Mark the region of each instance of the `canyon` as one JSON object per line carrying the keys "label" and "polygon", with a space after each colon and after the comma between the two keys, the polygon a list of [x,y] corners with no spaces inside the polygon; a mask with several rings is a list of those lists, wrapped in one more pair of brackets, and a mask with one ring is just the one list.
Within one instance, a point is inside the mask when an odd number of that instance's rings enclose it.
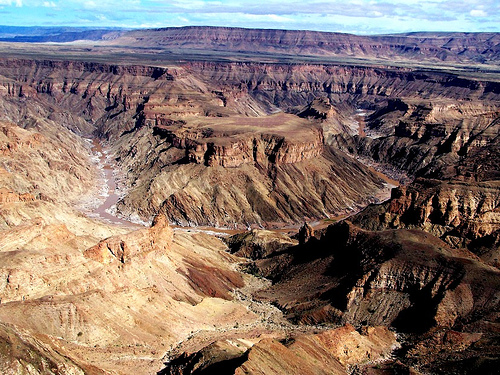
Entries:
{"label": "canyon", "polygon": [[498,34],[421,33],[373,37],[310,32],[199,27],[125,31],[113,30],[95,33],[91,44],[70,42],[84,30],[60,37],[59,44],[3,43],[0,50],[9,47],[0,60],[0,367],[2,373],[61,374],[357,373],[361,374],[422,373],[493,373],[499,364],[500,242],[500,188],[499,179],[500,89]]}

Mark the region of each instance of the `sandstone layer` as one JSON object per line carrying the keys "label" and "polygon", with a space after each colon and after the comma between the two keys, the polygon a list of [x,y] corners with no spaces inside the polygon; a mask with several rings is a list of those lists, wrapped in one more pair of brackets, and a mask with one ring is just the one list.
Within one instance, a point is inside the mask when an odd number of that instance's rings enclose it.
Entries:
{"label": "sandstone layer", "polygon": [[[115,48],[106,55],[89,55],[78,62],[80,47],[61,55],[61,46],[39,46],[29,53],[56,55],[49,58],[0,58],[0,259],[0,370],[6,372],[89,374],[234,372],[239,373],[345,373],[489,371],[498,363],[498,321],[500,278],[498,267],[499,199],[499,81],[493,70],[470,62],[496,62],[497,34],[456,35],[452,38],[419,34],[366,40],[362,37],[318,33],[200,28],[129,32],[107,45],[88,48]],[[100,175],[87,138],[98,138],[103,142],[123,195],[115,208],[120,216],[153,222],[151,227],[120,226],[91,219],[74,209],[76,202],[99,196]],[[140,53],[121,64],[108,62],[124,41],[173,49],[222,48],[218,38],[227,45],[226,52],[266,45],[267,62],[251,63],[253,56],[224,63],[218,54],[210,58],[136,63]],[[293,239],[281,232],[254,229],[223,241],[198,229],[173,230],[169,224],[227,226],[235,228],[288,226],[296,229],[301,222],[328,218],[328,222],[388,198],[387,202],[373,206],[325,229],[307,223]],[[293,54],[314,51],[319,55],[377,58],[360,64],[303,63],[303,56],[288,64],[276,57],[285,48]],[[421,63],[440,60],[455,65],[453,72],[426,67]],[[402,175],[412,183],[387,193]],[[400,56],[400,64],[379,63]]]}
{"label": "sandstone layer", "polygon": [[397,346],[396,335],[384,327],[371,327],[360,334],[352,326],[348,325],[343,327],[315,334],[290,336],[281,340],[273,339],[263,339],[248,349],[243,345],[228,341],[216,342],[192,354],[185,353],[167,366],[160,374],[205,374],[216,373],[253,374],[263,373],[268,374],[347,374],[349,370],[357,367],[361,368],[367,363],[381,360],[390,355]]}
{"label": "sandstone layer", "polygon": [[110,40],[108,44],[129,47],[155,48],[175,50],[192,50],[245,52],[250,53],[257,50],[261,53],[307,56],[336,56],[377,59],[389,59],[396,56],[400,59],[422,61],[459,61],[490,62],[497,61],[499,57],[496,47],[500,41],[496,33],[416,33],[396,35],[368,36],[360,36],[348,34],[308,31],[247,29],[216,27],[183,27],[148,30],[136,30],[126,33],[118,38]]}
{"label": "sandstone layer", "polygon": [[[485,356],[484,369],[492,369],[498,354],[496,319],[498,311],[500,274],[497,268],[486,265],[477,256],[465,249],[454,249],[435,237],[421,230],[402,230],[366,231],[344,221],[317,232],[303,244],[279,248],[248,264],[247,268],[251,273],[270,278],[274,284],[255,293],[254,298],[271,301],[283,311],[289,319],[301,324],[352,324],[359,328],[381,325],[390,327],[406,335],[402,343],[404,350],[396,355],[402,368],[407,369],[415,368],[433,373],[442,366],[457,366],[462,363],[467,372],[480,365],[475,361]],[[426,345],[439,345],[442,351],[425,350]],[[390,369],[400,366],[390,361]]]}

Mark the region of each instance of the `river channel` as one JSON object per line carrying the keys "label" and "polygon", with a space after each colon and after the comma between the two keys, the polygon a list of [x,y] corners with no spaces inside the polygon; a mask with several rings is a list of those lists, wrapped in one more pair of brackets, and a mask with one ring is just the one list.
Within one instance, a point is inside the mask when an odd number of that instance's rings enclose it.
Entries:
{"label": "river channel", "polygon": [[109,162],[106,153],[103,148],[101,143],[98,140],[94,139],[92,143],[92,152],[99,157],[99,165],[102,169],[104,173],[104,180],[107,186],[104,190],[104,194],[105,200],[99,206],[92,210],[92,216],[96,217],[115,224],[138,227],[139,225],[118,217],[110,213],[109,210],[118,203],[120,197],[117,192],[117,186],[112,166]]}

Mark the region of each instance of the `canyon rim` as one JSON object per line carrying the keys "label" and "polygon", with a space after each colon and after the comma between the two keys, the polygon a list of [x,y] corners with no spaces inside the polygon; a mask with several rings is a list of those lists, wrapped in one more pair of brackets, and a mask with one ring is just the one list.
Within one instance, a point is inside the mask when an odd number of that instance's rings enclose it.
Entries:
{"label": "canyon rim", "polygon": [[205,27],[184,27],[140,30],[84,30],[4,38],[0,50],[0,372],[10,374],[494,374],[500,362],[500,169],[500,33],[417,33],[377,36],[301,31]]}

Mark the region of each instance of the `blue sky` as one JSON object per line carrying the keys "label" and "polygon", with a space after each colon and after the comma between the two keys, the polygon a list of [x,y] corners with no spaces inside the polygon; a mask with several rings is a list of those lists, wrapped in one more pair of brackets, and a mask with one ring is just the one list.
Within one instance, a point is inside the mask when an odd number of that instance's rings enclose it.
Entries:
{"label": "blue sky", "polygon": [[500,31],[500,0],[340,0],[291,0],[287,1],[263,0],[108,0],[0,0],[0,24],[24,26],[72,26],[150,28],[195,25],[225,26],[259,28],[300,29],[368,34],[419,31]]}

